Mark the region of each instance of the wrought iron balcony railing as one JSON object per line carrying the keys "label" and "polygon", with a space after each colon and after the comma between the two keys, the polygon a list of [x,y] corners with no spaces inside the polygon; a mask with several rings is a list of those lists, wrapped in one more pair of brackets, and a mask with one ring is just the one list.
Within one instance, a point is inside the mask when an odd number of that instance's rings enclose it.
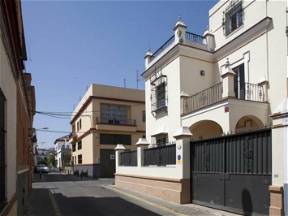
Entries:
{"label": "wrought iron balcony railing", "polygon": [[184,99],[183,102],[183,114],[186,114],[191,112],[202,108],[207,106],[218,102],[222,100],[222,90],[223,92],[222,86],[222,82],[212,86],[209,88],[199,92],[191,96]]}
{"label": "wrought iron balcony railing", "polygon": [[[183,42],[187,41],[198,44],[206,44],[206,40],[205,37],[190,32],[186,32],[185,34],[185,38]],[[151,58],[151,60],[152,60],[158,56],[161,53],[169,46],[175,41],[175,35],[173,35],[166,41],[165,41],[163,45],[154,52]]]}
{"label": "wrought iron balcony railing", "polygon": [[136,120],[132,119],[106,119],[96,118],[96,124],[101,124],[114,125],[131,126],[136,126]]}
{"label": "wrought iron balcony railing", "polygon": [[[221,101],[225,98],[222,97],[223,89],[223,87],[222,82],[220,82],[208,88],[193,95],[183,99],[183,107],[182,114],[187,114],[216,103]],[[236,99],[243,100],[261,102],[266,102],[267,98],[264,87],[260,85],[256,84],[240,82],[235,82],[234,85],[234,91],[235,95],[234,96]]]}
{"label": "wrought iron balcony railing", "polygon": [[195,34],[190,32],[186,32],[185,39],[186,37],[186,41],[187,40],[194,43],[202,44],[206,44],[206,40],[205,37],[204,37],[200,35]]}
{"label": "wrought iron balcony railing", "polygon": [[264,87],[257,84],[255,84],[244,82],[246,83],[237,82],[237,85],[234,86],[235,90],[235,96],[237,99],[253,101],[259,102],[263,102],[267,101],[266,95],[265,92]]}
{"label": "wrought iron balcony railing", "polygon": [[172,36],[159,48],[154,52],[152,57],[151,60],[152,60],[156,57],[171,44],[175,41],[175,37],[174,35]]}

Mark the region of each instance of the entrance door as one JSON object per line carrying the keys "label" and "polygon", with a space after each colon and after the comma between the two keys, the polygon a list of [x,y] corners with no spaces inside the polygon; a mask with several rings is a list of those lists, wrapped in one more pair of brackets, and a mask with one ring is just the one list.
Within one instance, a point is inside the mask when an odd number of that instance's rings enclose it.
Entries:
{"label": "entrance door", "polygon": [[2,208],[5,201],[6,188],[5,184],[6,180],[5,161],[5,120],[5,98],[0,88],[0,213]]}
{"label": "entrance door", "polygon": [[191,142],[191,186],[192,202],[198,204],[226,210],[246,215],[256,214],[267,215],[269,208],[269,186],[272,182],[271,171],[272,169],[271,130],[264,130],[216,138],[215,139],[203,140]]}
{"label": "entrance door", "polygon": [[111,149],[101,149],[100,152],[100,157],[101,173],[101,177],[109,178],[114,177],[115,169],[115,150]]}
{"label": "entrance door", "polygon": [[233,70],[236,74],[234,80],[235,97],[239,99],[245,100],[245,79],[244,64],[242,64],[235,68],[233,68]]}

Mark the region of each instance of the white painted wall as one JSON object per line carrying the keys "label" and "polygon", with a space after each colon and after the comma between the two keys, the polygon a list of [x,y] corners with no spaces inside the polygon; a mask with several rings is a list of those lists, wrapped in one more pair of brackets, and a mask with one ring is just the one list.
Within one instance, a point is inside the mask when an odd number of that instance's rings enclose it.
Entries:
{"label": "white painted wall", "polygon": [[[243,25],[226,37],[222,28],[223,12],[232,1],[223,0],[218,2],[209,12],[209,32],[214,35],[216,47],[214,52],[208,52],[203,49],[201,50],[186,43],[171,46],[167,48],[159,58],[151,62],[144,73],[145,80],[145,96],[147,117],[146,128],[147,141],[151,142],[151,136],[156,133],[165,132],[169,133],[169,139],[173,139],[173,132],[182,125],[189,127],[198,121],[205,120],[212,120],[221,125],[224,132],[233,132],[239,119],[245,115],[253,115],[260,119],[265,126],[271,126],[271,118],[269,117],[279,105],[287,96],[287,51],[287,37],[285,32],[287,24],[286,11],[287,5],[287,1],[282,0],[278,1],[266,0],[261,1],[251,0],[243,1],[244,13]],[[208,108],[183,117],[181,123],[180,108],[180,92],[182,91],[187,94],[191,95],[201,91],[220,81],[222,68],[226,62],[228,57],[231,69],[243,63],[245,68],[245,81],[254,84],[258,84],[264,80],[268,81],[268,104],[234,100],[229,100],[212,108]],[[167,75],[168,85],[168,114],[160,118],[155,118],[151,113],[151,97],[150,74],[160,70],[165,75]],[[273,184],[283,184],[283,178],[277,177],[281,175],[285,172],[282,165],[286,159],[283,155],[279,156],[275,154],[286,150],[283,141],[273,144],[273,180]],[[256,25],[262,20],[267,17],[272,18],[272,24],[268,25]],[[254,33],[250,31],[251,36],[243,40],[243,33],[253,27]],[[225,45],[227,49],[223,54],[218,50]],[[205,70],[205,76],[200,76],[200,70]],[[224,107],[229,105],[229,112],[224,112]],[[242,33],[242,39],[239,37]]]}
{"label": "white painted wall", "polygon": [[168,137],[169,141],[174,140],[173,135],[176,129],[180,127],[180,68],[180,59],[176,58],[166,66],[161,69],[163,75],[167,75],[168,106],[168,110],[167,114],[161,117],[156,117],[152,115],[151,108],[151,91],[150,78],[146,79],[145,84],[145,98],[146,120],[146,135],[147,139],[151,144],[151,136],[162,132],[168,133]]}

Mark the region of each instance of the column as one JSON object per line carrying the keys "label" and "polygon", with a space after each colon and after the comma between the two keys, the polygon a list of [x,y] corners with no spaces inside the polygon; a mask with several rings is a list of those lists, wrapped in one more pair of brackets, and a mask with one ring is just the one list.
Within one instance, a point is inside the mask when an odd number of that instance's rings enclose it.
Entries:
{"label": "column", "polygon": [[176,165],[180,165],[182,174],[182,188],[181,199],[181,203],[189,203],[191,200],[191,194],[190,185],[191,181],[190,176],[190,142],[192,135],[189,128],[187,127],[182,127],[178,129],[174,135],[174,137],[176,140]]}
{"label": "column", "polygon": [[223,99],[228,98],[235,97],[234,81],[235,73],[231,68],[230,66],[229,59],[227,59],[226,63],[222,69],[222,73],[221,73],[223,89],[222,96]]}
{"label": "column", "polygon": [[148,147],[149,146],[149,142],[145,139],[147,138],[139,138],[138,142],[136,143],[137,149],[137,167],[142,167],[144,164],[144,149]]}
{"label": "column", "polygon": [[181,20],[181,17],[179,17],[179,18],[175,25],[173,31],[174,29],[175,42],[178,43],[183,43],[185,41],[186,37],[186,31],[187,27],[185,23]]}
{"label": "column", "polygon": [[117,174],[117,170],[120,164],[120,153],[124,151],[126,148],[125,149],[124,145],[120,144],[116,144],[118,145],[114,148],[115,152],[115,164],[116,162],[115,166],[115,170]]}

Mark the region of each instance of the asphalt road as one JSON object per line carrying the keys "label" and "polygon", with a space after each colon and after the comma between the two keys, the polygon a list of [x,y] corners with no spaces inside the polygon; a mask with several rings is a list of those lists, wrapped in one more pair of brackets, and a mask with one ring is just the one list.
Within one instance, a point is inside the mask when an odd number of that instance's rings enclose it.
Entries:
{"label": "asphalt road", "polygon": [[165,212],[165,210],[156,208],[143,203],[136,199],[134,199],[105,188],[104,186],[113,184],[114,179],[101,179],[97,180],[88,178],[81,179],[78,177],[56,174],[50,174],[48,175],[43,175],[41,179],[37,175],[34,179],[33,188],[29,203],[28,216],[105,216],[147,216],[170,215],[175,215],[170,212]]}

